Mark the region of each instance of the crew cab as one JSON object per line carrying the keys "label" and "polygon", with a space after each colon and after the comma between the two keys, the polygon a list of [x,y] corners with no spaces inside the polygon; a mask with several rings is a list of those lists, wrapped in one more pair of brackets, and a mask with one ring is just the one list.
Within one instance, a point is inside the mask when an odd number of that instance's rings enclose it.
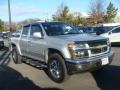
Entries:
{"label": "crew cab", "polygon": [[12,37],[10,41],[10,49],[12,53],[12,58],[15,63],[18,64],[23,63],[21,62],[33,63],[37,66],[39,66],[45,70],[50,78],[54,81],[58,83],[60,83],[67,79],[70,75],[81,72],[94,70],[98,70],[111,63],[114,54],[111,50],[111,46],[108,38],[101,37],[96,35],[92,35],[81,33],[71,25],[67,23],[63,22],[36,22],[26,25],[24,25],[19,35],[21,36],[17,37]]}

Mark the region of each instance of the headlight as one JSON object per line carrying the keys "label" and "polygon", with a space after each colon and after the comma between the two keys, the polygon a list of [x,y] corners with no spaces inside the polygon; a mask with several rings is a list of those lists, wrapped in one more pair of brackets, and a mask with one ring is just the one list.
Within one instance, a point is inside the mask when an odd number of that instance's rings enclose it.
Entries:
{"label": "headlight", "polygon": [[74,44],[70,43],[67,45],[67,46],[69,50],[71,58],[72,59],[76,58],[75,57],[75,53],[73,49],[74,49]]}
{"label": "headlight", "polygon": [[86,48],[85,44],[80,43],[82,44],[77,44],[69,43],[68,46],[68,48],[71,48],[75,50],[76,49],[82,49]]}
{"label": "headlight", "polygon": [[84,56],[88,56],[88,50],[84,48],[86,48],[85,44],[68,44],[68,48],[72,59],[86,57]]}

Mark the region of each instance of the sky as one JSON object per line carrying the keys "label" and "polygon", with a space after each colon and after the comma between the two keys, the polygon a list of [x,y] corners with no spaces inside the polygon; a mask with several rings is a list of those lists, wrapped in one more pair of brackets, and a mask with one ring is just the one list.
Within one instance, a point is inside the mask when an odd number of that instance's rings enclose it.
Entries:
{"label": "sky", "polygon": [[[94,1],[92,0],[9,0],[11,1],[11,5],[12,21],[14,21],[15,22],[24,20],[30,18],[39,18],[43,20],[47,19],[51,19],[53,14],[55,14],[55,13],[57,9],[61,4],[62,3],[66,4],[69,8],[71,12],[75,12],[88,13],[90,4],[91,1]],[[4,20],[2,21],[6,21],[10,20],[8,18],[8,13],[7,0],[0,0],[0,19]],[[105,6],[107,6],[110,1],[118,8],[120,4],[119,5],[120,1],[118,0],[105,0]]]}

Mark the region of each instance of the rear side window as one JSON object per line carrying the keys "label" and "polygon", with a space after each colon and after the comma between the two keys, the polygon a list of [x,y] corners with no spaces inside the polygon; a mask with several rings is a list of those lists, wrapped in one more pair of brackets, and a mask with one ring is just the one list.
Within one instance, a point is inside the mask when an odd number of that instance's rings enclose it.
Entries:
{"label": "rear side window", "polygon": [[111,32],[113,33],[120,33],[120,27],[118,28],[116,28],[116,29]]}
{"label": "rear side window", "polygon": [[29,31],[30,25],[26,26],[24,26],[23,29],[22,35],[27,36]]}

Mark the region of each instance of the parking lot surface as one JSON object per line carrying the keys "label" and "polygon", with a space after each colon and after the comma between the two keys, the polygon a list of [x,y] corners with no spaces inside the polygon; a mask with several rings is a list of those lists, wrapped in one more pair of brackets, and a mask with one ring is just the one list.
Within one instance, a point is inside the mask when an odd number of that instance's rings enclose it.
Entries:
{"label": "parking lot surface", "polygon": [[17,64],[19,65],[14,64],[9,55],[10,54],[7,47],[9,45],[7,44],[6,43],[6,48],[3,49],[5,50],[1,50],[0,53],[1,57],[0,58],[0,90],[120,90],[120,47],[112,47],[112,49],[115,53],[115,56],[113,62],[102,71],[92,72],[81,73],[74,75],[71,76],[67,81],[60,84],[58,84],[49,79],[49,78],[43,70],[38,69],[33,66],[28,65],[24,63],[22,64]]}

